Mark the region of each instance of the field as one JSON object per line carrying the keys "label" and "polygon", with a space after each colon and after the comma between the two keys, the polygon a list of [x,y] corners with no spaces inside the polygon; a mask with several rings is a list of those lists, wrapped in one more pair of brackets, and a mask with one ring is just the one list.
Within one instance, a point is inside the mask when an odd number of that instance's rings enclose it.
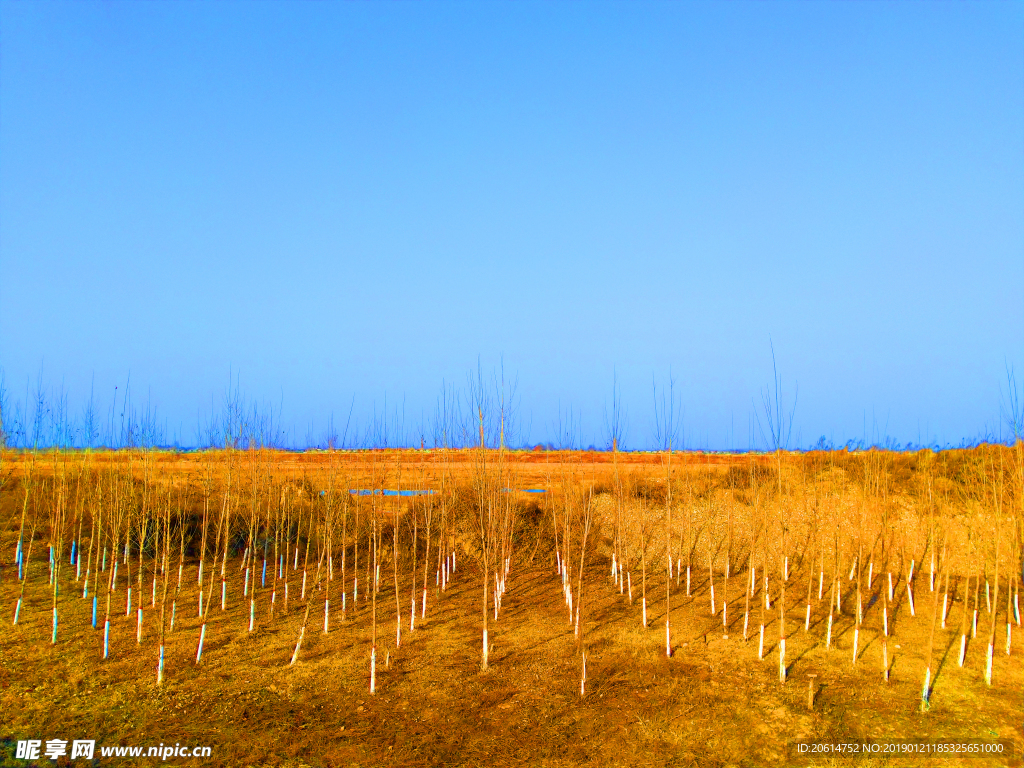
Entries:
{"label": "field", "polygon": [[[353,765],[726,766],[805,765],[1024,765],[1024,697],[1019,602],[1024,465],[1021,445],[952,451],[728,454],[524,451],[481,449],[287,453],[253,449],[198,452],[6,452],[0,472],[0,627],[0,765],[30,765],[15,755],[18,741],[66,739],[68,755],[39,765],[68,764],[73,739],[96,740],[95,762],[77,758],[69,764],[349,766]],[[797,742],[849,744],[978,739],[1005,751],[988,757],[800,754]],[[208,757],[100,757],[100,748],[159,746],[210,747]]]}

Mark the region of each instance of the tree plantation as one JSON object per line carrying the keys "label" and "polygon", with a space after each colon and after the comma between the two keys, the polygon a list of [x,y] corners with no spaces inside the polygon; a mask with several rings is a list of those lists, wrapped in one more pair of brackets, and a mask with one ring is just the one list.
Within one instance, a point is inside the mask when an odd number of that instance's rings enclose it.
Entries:
{"label": "tree plantation", "polygon": [[[480,409],[475,439],[428,449],[284,452],[259,447],[202,451],[5,451],[0,479],[0,602],[7,613],[0,639],[0,696],[7,744],[27,738],[91,738],[111,744],[198,743],[213,748],[202,764],[332,765],[504,763],[550,765],[698,765],[829,764],[834,758],[795,753],[796,742],[872,739],[1002,739],[1021,757],[1021,602],[1024,444],[936,452],[838,451],[719,454],[665,450],[654,453],[507,449],[500,427],[491,439]],[[881,755],[863,764],[909,764]]]}

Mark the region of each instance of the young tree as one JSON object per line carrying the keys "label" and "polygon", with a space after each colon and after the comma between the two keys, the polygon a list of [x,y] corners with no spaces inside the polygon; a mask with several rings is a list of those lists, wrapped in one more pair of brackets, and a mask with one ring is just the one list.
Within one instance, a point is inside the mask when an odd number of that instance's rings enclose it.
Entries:
{"label": "young tree", "polygon": [[774,453],[776,468],[779,512],[782,541],[783,577],[780,582],[779,611],[779,682],[785,682],[786,676],[785,651],[786,641],[785,618],[786,596],[786,582],[788,578],[788,554],[786,550],[788,528],[783,496],[782,477],[782,452],[788,449],[796,405],[796,394],[792,406],[788,412],[784,409],[782,382],[777,369],[773,345],[771,345],[773,368],[773,381],[771,386],[766,388],[762,394],[762,409],[765,421],[763,425],[758,417],[762,437]]}
{"label": "young tree", "polygon": [[613,376],[613,384],[611,412],[606,414],[606,427],[611,445],[613,464],[613,490],[615,498],[615,513],[611,575],[613,583],[618,584],[620,594],[623,594],[622,573],[623,569],[622,516],[622,485],[618,467],[619,449],[622,444],[626,426],[626,419],[617,382],[617,378]]}
{"label": "young tree", "polygon": [[665,534],[666,576],[666,619],[665,628],[666,656],[671,657],[672,653],[671,634],[671,580],[672,558],[671,552],[672,528],[672,488],[673,484],[672,469],[672,457],[681,429],[682,410],[677,403],[674,389],[675,381],[670,372],[667,393],[663,391],[660,404],[656,383],[654,387],[655,427],[655,439],[661,451],[666,475]]}

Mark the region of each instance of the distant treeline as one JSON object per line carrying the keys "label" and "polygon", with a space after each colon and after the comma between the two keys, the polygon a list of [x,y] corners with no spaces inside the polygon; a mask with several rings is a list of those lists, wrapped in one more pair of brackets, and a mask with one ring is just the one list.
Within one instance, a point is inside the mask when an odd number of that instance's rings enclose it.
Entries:
{"label": "distant treeline", "polygon": [[[168,448],[176,450],[261,447],[284,450],[471,447],[479,445],[481,437],[488,446],[516,449],[547,448],[553,450],[611,450],[614,431],[620,450],[665,450],[661,434],[639,438],[632,447],[625,442],[626,423],[618,415],[598,442],[584,443],[579,413],[570,408],[560,412],[551,428],[557,439],[537,444],[521,431],[518,394],[515,385],[496,376],[489,382],[479,370],[469,377],[465,388],[444,387],[432,413],[414,423],[407,421],[401,408],[385,408],[362,424],[354,424],[352,402],[343,423],[331,415],[319,431],[311,423],[301,437],[285,426],[281,416],[282,406],[246,398],[234,377],[219,400],[213,398],[208,416],[198,415],[194,427],[172,429],[169,421],[149,399],[134,392],[130,379],[114,389],[108,405],[99,405],[93,389],[84,405],[73,405],[64,386],[47,388],[40,377],[19,397],[14,396],[0,368],[0,446],[11,449]],[[971,448],[986,444],[1013,445],[1018,437],[1024,438],[1024,414],[1011,370],[1008,379],[1010,398],[1004,416],[1008,429],[1000,435],[988,433],[955,444],[932,442],[900,442],[886,435],[838,442],[824,436],[804,446],[775,444],[771,430],[757,445],[757,412],[751,420],[750,451],[771,450],[777,447],[808,451],[865,450],[876,448],[898,452]],[[674,436],[676,450],[692,450],[681,427]],[[613,414],[622,412],[617,400],[612,407]],[[478,424],[482,412],[484,425],[482,436]],[[722,452],[743,453],[748,451],[733,448]]]}

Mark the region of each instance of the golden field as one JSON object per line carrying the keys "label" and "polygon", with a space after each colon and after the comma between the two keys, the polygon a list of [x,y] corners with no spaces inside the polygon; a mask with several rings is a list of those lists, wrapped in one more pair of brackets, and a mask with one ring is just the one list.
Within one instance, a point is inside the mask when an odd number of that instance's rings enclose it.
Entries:
{"label": "golden field", "polygon": [[[6,612],[0,639],[1,759],[18,766],[13,747],[21,739],[93,739],[107,745],[193,744],[211,746],[210,758],[166,761],[172,765],[810,765],[1023,764],[1024,680],[1019,615],[1024,467],[1019,444],[937,452],[848,451],[750,454],[518,451],[496,449],[280,452],[267,450],[6,452],[0,492],[0,603]],[[796,742],[858,743],[866,739],[999,739],[1014,757],[827,757],[800,755]]]}

